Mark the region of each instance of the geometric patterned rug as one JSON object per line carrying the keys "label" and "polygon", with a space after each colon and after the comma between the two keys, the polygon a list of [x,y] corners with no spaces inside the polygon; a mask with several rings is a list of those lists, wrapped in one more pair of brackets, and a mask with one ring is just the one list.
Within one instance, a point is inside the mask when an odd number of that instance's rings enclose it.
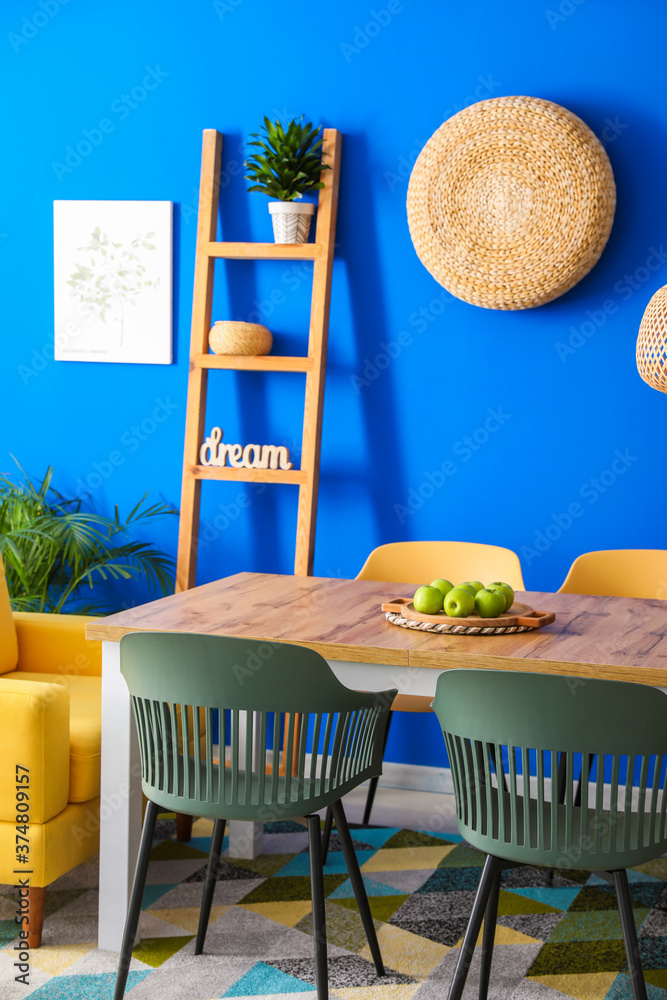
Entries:
{"label": "geometric patterned rug", "polygon": [[[307,837],[304,827],[293,821],[265,824],[264,853],[255,860],[222,859],[203,956],[194,957],[194,941],[212,821],[197,819],[190,844],[177,843],[173,819],[158,820],[140,927],[142,939],[134,954],[128,982],[130,1000],[208,1000],[239,997],[308,1000],[300,995],[315,992]],[[375,973],[338,842],[334,834],[324,874],[331,1000],[445,1000],[480,875],[482,856],[456,836],[350,824],[388,975],[380,979]],[[517,868],[503,873],[489,1000],[556,1000],[565,996],[581,1000],[627,1000],[632,996],[613,888],[589,872],[559,871],[548,886],[544,869]],[[93,861],[66,874],[48,889],[42,947],[31,954],[30,987],[14,983],[15,895],[11,887],[0,886],[0,1000],[100,1000],[112,997],[117,956],[96,948],[97,904],[97,865]],[[667,1000],[667,856],[628,873],[649,1000]],[[477,997],[479,949],[463,997]]]}

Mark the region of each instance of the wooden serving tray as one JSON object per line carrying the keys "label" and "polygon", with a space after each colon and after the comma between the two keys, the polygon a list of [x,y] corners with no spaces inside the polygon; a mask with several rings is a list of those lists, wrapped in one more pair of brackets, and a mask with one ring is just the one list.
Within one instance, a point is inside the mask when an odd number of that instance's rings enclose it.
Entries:
{"label": "wooden serving tray", "polygon": [[390,601],[383,603],[381,608],[383,612],[397,614],[408,620],[438,624],[446,624],[457,626],[482,628],[489,627],[514,627],[518,626],[531,629],[540,628],[555,622],[555,612],[537,611],[522,603],[515,602],[510,610],[501,616],[490,618],[484,618],[474,614],[466,617],[449,617],[442,612],[434,615],[420,613],[415,610],[411,599],[405,598],[395,598]]}

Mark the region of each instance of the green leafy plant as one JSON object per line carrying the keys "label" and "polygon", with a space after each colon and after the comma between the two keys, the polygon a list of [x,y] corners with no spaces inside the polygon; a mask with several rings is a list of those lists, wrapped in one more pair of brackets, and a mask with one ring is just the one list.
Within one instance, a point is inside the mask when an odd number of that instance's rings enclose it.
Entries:
{"label": "green leafy plant", "polygon": [[247,190],[262,192],[280,201],[294,201],[304,194],[323,187],[320,176],[322,170],[331,168],[321,160],[322,140],[319,136],[321,126],[313,127],[311,123],[302,124],[303,116],[290,122],[286,131],[279,120],[274,123],[264,117],[264,133],[255,133],[251,136],[255,141],[248,144],[260,148],[261,152],[253,153],[244,164],[249,169],[244,178],[254,182]]}
{"label": "green leafy plant", "polygon": [[131,530],[149,520],[177,512],[162,502],[145,506],[146,494],[125,519],[121,520],[116,506],[114,519],[83,510],[81,498],[67,499],[50,485],[54,470],[50,466],[41,482],[34,482],[21,470],[25,481],[16,483],[7,475],[0,474],[0,555],[4,564],[12,607],[16,611],[90,614],[109,613],[119,609],[98,598],[97,593],[87,598],[85,589],[93,590],[100,581],[144,578],[153,589],[163,596],[173,590],[173,560],[150,543],[129,540],[127,536]]}
{"label": "green leafy plant", "polygon": [[142,260],[140,247],[150,252],[157,248],[149,240],[156,234],[152,232],[136,236],[127,246],[110,240],[98,225],[92,233],[88,245],[78,248],[77,252],[88,255],[86,264],[75,262],[76,269],[67,282],[72,288],[71,295],[77,297],[84,311],[106,323],[107,313],[112,311],[120,327],[120,347],[123,343],[125,315],[125,304],[136,306],[136,298],[144,288],[153,287],[159,283],[159,278],[154,281],[146,277],[147,268]]}

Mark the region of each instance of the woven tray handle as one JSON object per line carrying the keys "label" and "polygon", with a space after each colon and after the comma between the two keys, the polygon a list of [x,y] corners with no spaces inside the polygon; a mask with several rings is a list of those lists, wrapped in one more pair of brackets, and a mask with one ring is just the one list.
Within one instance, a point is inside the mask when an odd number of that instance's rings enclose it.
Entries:
{"label": "woven tray handle", "polygon": [[535,610],[531,614],[522,616],[516,618],[517,625],[527,626],[533,628],[540,628],[555,622],[555,613],[548,613]]}
{"label": "woven tray handle", "polygon": [[383,603],[381,607],[382,612],[389,612],[399,614],[403,611],[404,606],[411,603],[411,598],[397,598],[389,602]]}

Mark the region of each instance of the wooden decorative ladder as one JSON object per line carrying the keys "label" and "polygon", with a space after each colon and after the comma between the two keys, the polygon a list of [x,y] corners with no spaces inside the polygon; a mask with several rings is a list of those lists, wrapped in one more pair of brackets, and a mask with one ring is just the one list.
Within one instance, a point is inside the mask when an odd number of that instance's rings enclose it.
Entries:
{"label": "wooden decorative ladder", "polygon": [[[185,441],[177,565],[176,591],[181,591],[195,587],[196,575],[201,483],[205,479],[298,484],[299,493],[294,572],[298,575],[312,575],[319,478],[319,464],[331,286],[339,182],[341,137],[336,129],[324,129],[322,152],[324,161],[332,168],[322,172],[323,188],[319,191],[315,243],[285,244],[216,241],[222,145],[222,135],[216,130],[204,129],[198,218]],[[202,466],[199,462],[199,450],[204,438],[208,372],[212,369],[299,372],[306,374],[301,463],[300,469],[272,470]],[[307,356],[224,356],[209,353],[208,338],[212,320],[214,266],[216,258],[254,260],[294,260],[313,261],[314,270]]]}

